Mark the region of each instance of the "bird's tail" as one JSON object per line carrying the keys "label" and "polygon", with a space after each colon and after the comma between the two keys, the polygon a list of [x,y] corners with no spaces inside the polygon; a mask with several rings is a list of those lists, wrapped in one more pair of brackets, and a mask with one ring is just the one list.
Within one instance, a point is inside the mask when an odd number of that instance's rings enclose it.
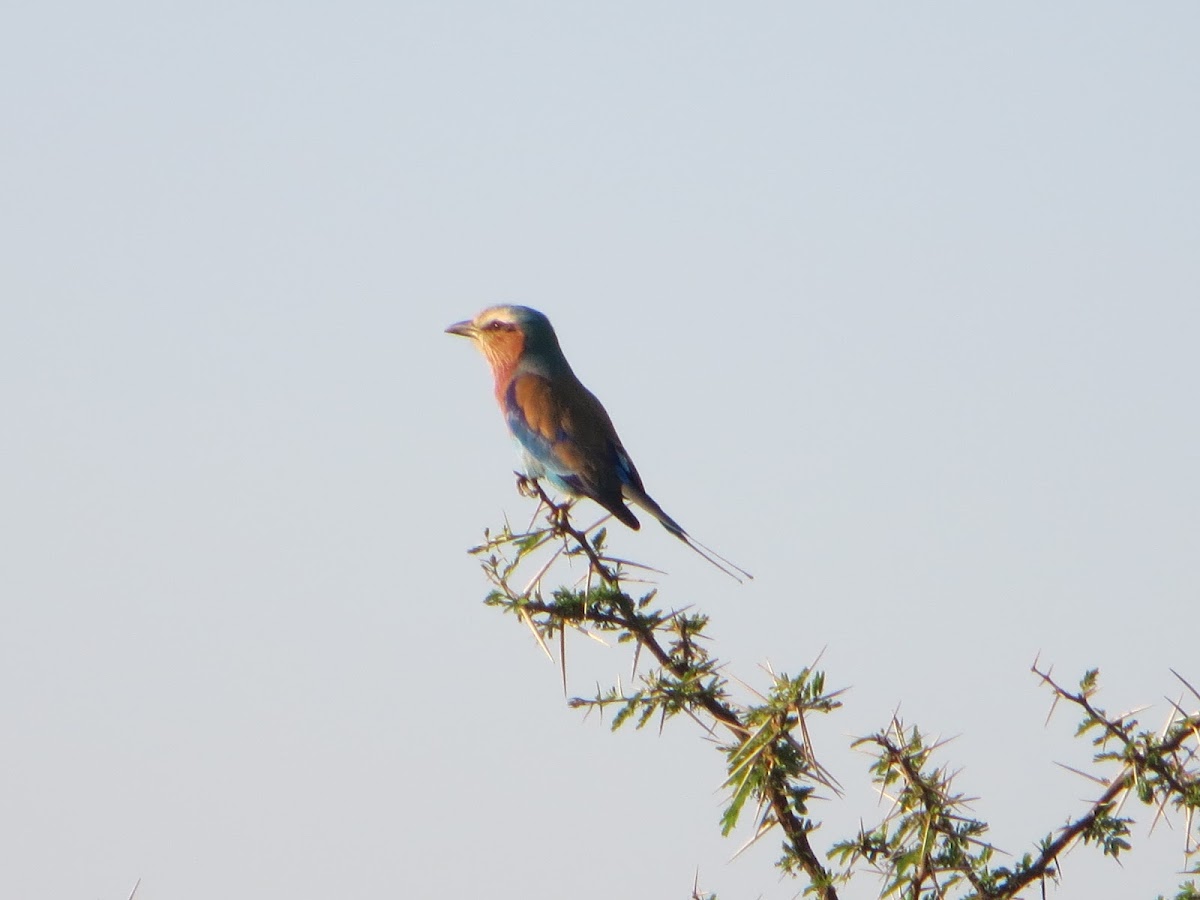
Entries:
{"label": "bird's tail", "polygon": [[646,493],[627,484],[622,486],[622,492],[628,501],[640,507],[657,519],[666,530],[678,538],[709,563],[739,583],[743,583],[743,578],[753,580],[753,575],[709,548],[691,536]]}

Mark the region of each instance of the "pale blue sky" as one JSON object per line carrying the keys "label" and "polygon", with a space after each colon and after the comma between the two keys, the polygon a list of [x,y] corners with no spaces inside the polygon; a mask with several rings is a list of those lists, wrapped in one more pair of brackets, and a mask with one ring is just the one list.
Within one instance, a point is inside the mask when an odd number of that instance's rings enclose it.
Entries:
{"label": "pale blue sky", "polygon": [[[483,362],[442,328],[495,302],[524,302],[550,315],[578,374],[605,402],[653,494],[686,528],[759,576],[738,589],[657,528],[612,532],[621,552],[667,569],[663,599],[712,612],[716,651],[739,677],[761,685],[760,662],[793,671],[818,655],[849,705],[815,732],[824,762],[848,788],[847,801],[818,809],[821,848],[878,814],[850,739],[883,726],[894,707],[930,732],[962,736],[946,751],[1000,846],[1018,855],[1080,808],[1093,788],[1053,764],[1087,759],[1067,714],[1042,727],[1049,702],[1027,670],[1037,653],[1066,679],[1099,665],[1111,709],[1155,702],[1144,721],[1161,723],[1173,667],[1200,682],[1194,628],[1200,596],[1200,378],[1200,7],[1193,3],[820,4],[340,3],[48,3],[0,12],[0,295],[0,447],[0,718],[3,722],[0,898],[117,900],[141,877],[140,900],[421,896],[512,898],[687,897],[694,875],[724,898],[791,898],[800,886],[777,879],[773,841],[727,864],[740,841],[719,838],[721,762],[692,725],[618,735],[564,707],[558,677],[520,626],[479,604],[487,586],[465,551],[488,525],[528,516]],[[1083,849],[1066,858],[1066,896],[1151,896],[1174,889],[1184,837],[1161,828],[1119,867]],[[573,643],[572,690],[628,672],[628,655]],[[878,886],[864,879],[845,896],[873,897]]]}

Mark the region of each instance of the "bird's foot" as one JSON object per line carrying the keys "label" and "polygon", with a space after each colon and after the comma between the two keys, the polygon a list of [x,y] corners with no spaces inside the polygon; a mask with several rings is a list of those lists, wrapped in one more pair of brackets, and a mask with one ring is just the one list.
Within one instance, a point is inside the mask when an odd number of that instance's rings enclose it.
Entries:
{"label": "bird's foot", "polygon": [[533,479],[524,474],[519,472],[515,472],[516,478],[516,485],[519,495],[538,500],[542,493],[536,479]]}
{"label": "bird's foot", "polygon": [[552,501],[538,480],[519,472],[515,472],[517,480],[516,486],[519,494],[537,500],[548,509],[549,518],[553,526],[570,534],[571,528],[569,516],[574,504],[574,499],[567,499],[560,504]]}

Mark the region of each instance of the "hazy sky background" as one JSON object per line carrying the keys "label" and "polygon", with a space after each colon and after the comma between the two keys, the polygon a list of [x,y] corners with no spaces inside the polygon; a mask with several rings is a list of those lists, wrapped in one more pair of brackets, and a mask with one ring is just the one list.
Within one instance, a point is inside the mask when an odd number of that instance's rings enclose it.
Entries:
{"label": "hazy sky background", "polygon": [[[465,550],[487,526],[530,514],[511,484],[514,460],[481,358],[441,329],[495,302],[523,302],[549,314],[579,375],[604,400],[654,496],[693,533],[759,576],[740,589],[656,527],[612,533],[617,550],[667,569],[662,600],[711,612],[714,648],[735,675],[761,687],[760,662],[793,672],[818,656],[849,705],[815,729],[818,752],[847,788],[846,801],[818,806],[820,849],[880,815],[851,739],[885,726],[892,711],[956,741],[944,753],[1000,847],[1019,856],[1099,790],[1057,766],[1090,757],[1065,709],[1043,728],[1050,699],[1027,670],[1037,654],[1068,682],[1099,665],[1110,710],[1152,702],[1142,721],[1158,727],[1179,690],[1169,667],[1199,683],[1200,541],[1200,5],[1104,3],[108,3],[13,3],[0,16],[0,393],[0,722],[0,898],[124,900],[140,876],[139,900],[368,897],[684,898],[698,880],[725,900],[794,897],[802,884],[778,879],[774,837],[730,864],[740,840],[719,837],[721,762],[693,724],[619,735],[565,707],[558,675],[518,623],[480,605],[487,585]],[[1161,826],[1119,866],[1087,848],[1065,858],[1065,896],[1152,897],[1177,885],[1184,835]],[[571,692],[629,673],[629,654],[571,641]],[[845,896],[876,897],[878,883],[863,878]]]}

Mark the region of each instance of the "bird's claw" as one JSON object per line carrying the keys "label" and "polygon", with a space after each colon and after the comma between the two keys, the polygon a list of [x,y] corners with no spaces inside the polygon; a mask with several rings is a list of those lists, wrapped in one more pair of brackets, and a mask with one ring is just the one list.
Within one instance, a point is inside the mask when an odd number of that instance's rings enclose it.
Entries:
{"label": "bird's claw", "polygon": [[519,494],[529,498],[538,498],[537,481],[519,472],[516,472],[516,486]]}
{"label": "bird's claw", "polygon": [[550,500],[537,480],[519,472],[515,472],[518,493],[526,497],[537,499],[548,507],[551,515],[557,525],[569,525],[568,514],[573,505],[574,501],[569,499],[558,505]]}

